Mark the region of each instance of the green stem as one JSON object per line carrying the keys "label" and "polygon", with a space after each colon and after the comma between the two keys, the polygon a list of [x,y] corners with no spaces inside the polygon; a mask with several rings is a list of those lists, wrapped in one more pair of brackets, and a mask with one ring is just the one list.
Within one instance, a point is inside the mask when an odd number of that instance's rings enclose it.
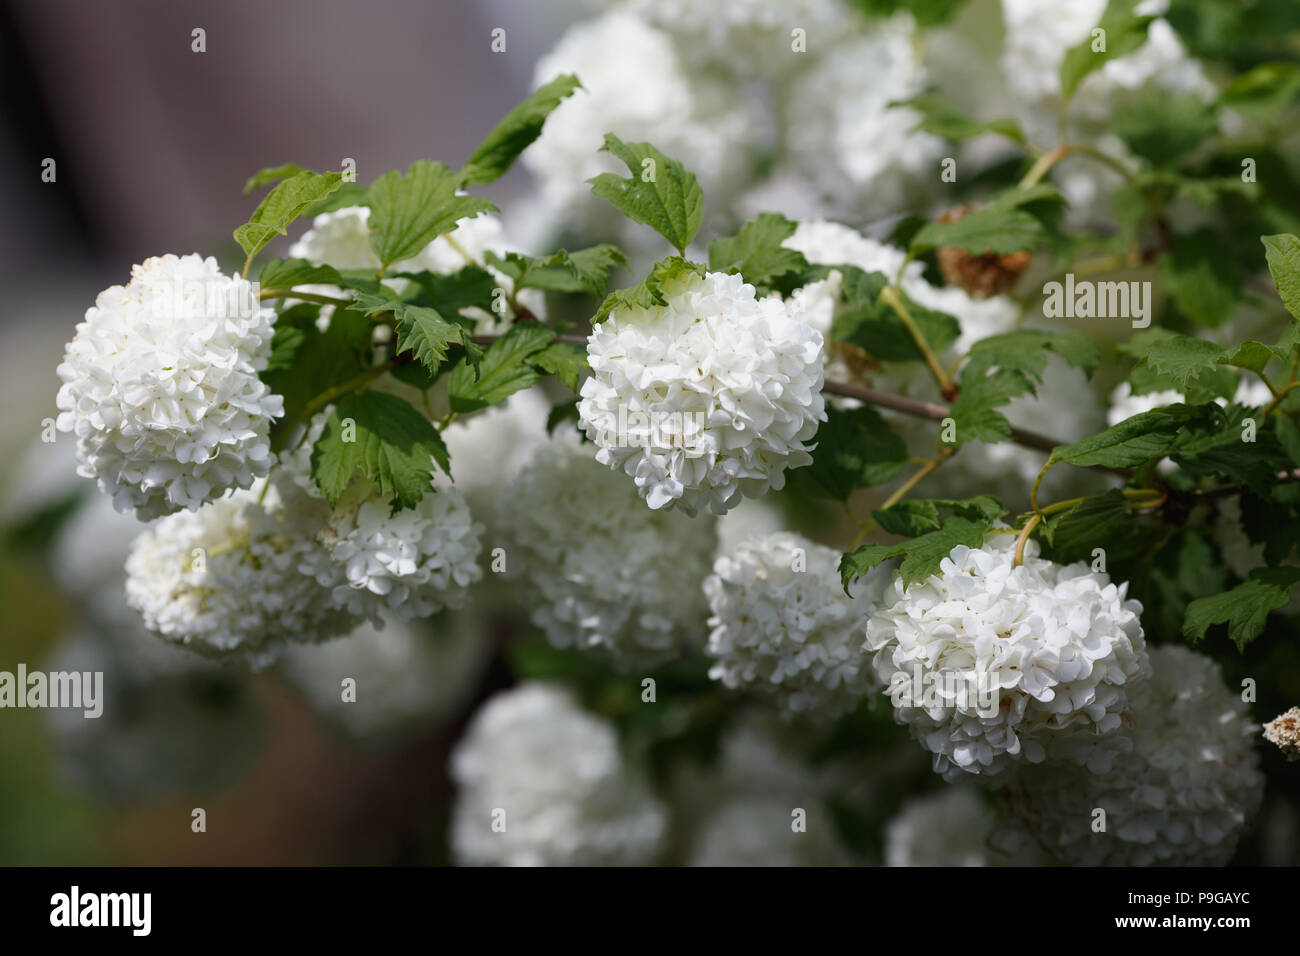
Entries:
{"label": "green stem", "polygon": [[952,391],[952,381],[934,353],[921,330],[902,301],[899,288],[891,284],[881,292],[880,299],[894,311],[908,330],[940,388],[946,399]]}
{"label": "green stem", "polygon": [[259,298],[263,300],[277,298],[293,298],[308,302],[348,307],[354,304],[353,300],[288,289],[273,289],[260,291]]}

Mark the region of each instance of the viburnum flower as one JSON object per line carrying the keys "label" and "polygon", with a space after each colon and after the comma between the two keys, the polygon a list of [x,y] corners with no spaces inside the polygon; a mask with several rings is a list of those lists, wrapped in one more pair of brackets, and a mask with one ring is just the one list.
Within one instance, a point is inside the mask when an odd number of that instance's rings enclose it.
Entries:
{"label": "viburnum flower", "polygon": [[[1264,781],[1252,740],[1259,731],[1240,695],[1224,685],[1219,666],[1211,659],[1182,646],[1165,644],[1150,651],[1152,674],[1132,687],[1132,726],[1117,732],[1132,742],[1130,751],[1119,755],[1110,771],[1100,773],[1054,761],[1023,770],[1013,781],[1010,806],[1048,850],[1064,862],[1076,865],[1169,866],[1179,865],[1222,866],[1231,858],[1242,830],[1261,803]],[[1105,810],[1105,831],[1093,832],[1098,808]]]}
{"label": "viburnum flower", "polygon": [[1264,738],[1279,747],[1286,756],[1288,761],[1300,760],[1300,707],[1293,707],[1264,725]]}
{"label": "viburnum flower", "polygon": [[503,497],[527,462],[547,441],[546,421],[551,407],[539,387],[516,392],[504,402],[457,418],[441,433],[448,450],[457,487],[463,492],[476,518],[490,524],[494,517],[496,503]]}
{"label": "viburnum flower", "polygon": [[898,814],[887,822],[884,833],[886,867],[977,867],[1007,865],[1043,865],[1043,855],[1026,840],[1016,840],[1015,852],[1005,852],[996,844],[1010,842],[995,836],[999,823],[997,816],[986,802],[979,788],[969,784],[957,784],[944,787],[943,791],[906,800]]}
{"label": "viburnum flower", "polygon": [[[460,221],[448,235],[437,237],[415,256],[391,265],[389,273],[430,271],[450,275],[472,264],[487,268],[499,286],[508,294],[513,290],[513,279],[485,264],[485,252],[501,255],[514,250],[498,217],[487,213]],[[370,243],[369,207],[350,206],[316,216],[311,227],[289,249],[290,256],[306,259],[317,265],[325,264],[341,270],[378,269],[380,264]],[[467,306],[461,313],[476,322],[475,334],[500,334],[514,321],[515,314],[506,297],[501,297],[499,313]],[[520,290],[518,301],[537,316],[545,317],[545,294],[535,289]],[[338,290],[328,286],[301,286],[305,290],[338,295]],[[387,279],[388,283],[400,288],[405,283],[399,279]]]}
{"label": "viburnum flower", "polygon": [[524,477],[502,498],[498,523],[509,539],[507,571],[520,578],[533,621],[556,647],[574,646],[603,654],[621,666],[651,665],[704,646],[707,608],[699,583],[707,573],[718,541],[713,520],[694,520],[682,514],[646,509],[625,479],[592,459],[588,446],[558,439],[541,448],[523,471]]}
{"label": "viburnum flower", "polygon": [[185,509],[192,511],[232,489],[246,488],[267,471],[273,459],[268,438],[271,421],[283,414],[283,401],[257,377],[270,355],[274,312],[256,301],[256,286],[239,277],[223,275],[215,259],[196,255],[155,257],[133,267],[131,283],[102,291],[79,325],[59,367],[58,429],[77,436],[79,473],[95,479],[120,512],[133,510],[144,521]]}
{"label": "viburnum flower", "polygon": [[530,682],[494,696],[478,711],[450,758],[450,775],[459,788],[451,820],[451,846],[459,863],[473,865],[641,865],[655,862],[667,830],[666,812],[641,773],[621,756],[614,726],[580,708],[566,689]]}
{"label": "viburnum flower", "polygon": [[[280,670],[323,718],[356,738],[389,740],[419,727],[432,728],[456,716],[476,691],[492,649],[480,615],[468,610],[444,613],[426,625],[386,614],[382,630],[365,622],[350,635],[315,646],[289,646],[281,660]],[[348,677],[356,681],[356,700],[341,700],[340,683]]]}
{"label": "viburnum flower", "polygon": [[851,710],[879,688],[868,656],[861,648],[861,633],[889,581],[890,567],[880,566],[856,584],[852,598],[844,593],[838,569],[840,553],[793,533],[779,532],[750,539],[717,560],[703,587],[712,611],[707,652],[714,661],[708,674],[730,688],[751,690],[773,700],[785,716],[831,720]]}
{"label": "viburnum flower", "polygon": [[1113,757],[1110,736],[1119,728],[1128,705],[1127,686],[1149,670],[1138,601],[1126,600],[1127,584],[1116,586],[1105,573],[1090,572],[1085,562],[1061,566],[1038,557],[1036,542],[1028,541],[1022,566],[1013,566],[1015,535],[991,534],[979,550],[959,545],[942,562],[939,573],[906,587],[897,575],[866,627],[866,647],[875,652],[874,665],[894,708],[894,715],[933,756],[934,769],[952,782],[970,774],[997,775],[1018,761],[1039,762],[1051,752],[1103,772]]}
{"label": "viburnum flower", "polygon": [[906,209],[908,196],[934,187],[939,160],[946,154],[942,138],[916,130],[921,115],[911,107],[891,105],[921,94],[927,86],[927,73],[917,57],[916,24],[909,13],[879,22],[868,34],[841,43],[793,81],[785,98],[782,138],[793,163],[801,173],[840,209],[852,208],[860,219],[872,221]]}
{"label": "viburnum flower", "polygon": [[[522,154],[522,162],[539,183],[541,204],[550,211],[553,227],[564,220],[589,232],[621,232],[628,223],[605,202],[592,196],[587,180],[604,171],[625,173],[621,163],[600,150],[607,132],[627,141],[650,141],[666,155],[678,160],[696,175],[710,204],[723,201],[748,182],[754,128],[747,102],[735,89],[703,72],[687,73],[672,38],[626,10],[613,9],[594,19],[575,23],[535,65],[534,86],[540,86],[563,74],[576,74],[583,85],[551,113],[539,138]],[[641,233],[628,231],[627,239],[637,245]]]}
{"label": "viburnum flower", "polygon": [[784,486],[786,470],[811,463],[810,450],[819,422],[823,420],[823,336],[776,298],[757,299],[753,288],[739,276],[713,273],[666,281],[664,307],[615,309],[590,335],[587,355],[594,374],[583,383],[579,408],[581,426],[598,447],[597,460],[632,477],[650,508],[679,507],[693,515],[703,505],[722,515],[744,496],[755,497]]}
{"label": "viburnum flower", "polygon": [[241,491],[207,505],[195,513],[176,513],[152,524],[136,538],[126,563],[128,602],[143,615],[145,626],[158,636],[210,657],[241,657],[257,668],[275,661],[287,641],[313,643],[351,631],[359,620],[338,608],[302,568],[327,560],[315,535],[321,519],[321,503],[304,495],[292,483],[276,482],[267,487]]}

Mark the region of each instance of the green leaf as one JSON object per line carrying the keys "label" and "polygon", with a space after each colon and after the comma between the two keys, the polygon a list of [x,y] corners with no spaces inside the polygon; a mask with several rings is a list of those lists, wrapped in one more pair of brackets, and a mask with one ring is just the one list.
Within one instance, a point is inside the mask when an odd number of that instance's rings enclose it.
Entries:
{"label": "green leaf", "polygon": [[704,266],[676,256],[672,256],[656,264],[649,275],[635,285],[610,293],[603,301],[596,314],[590,322],[594,325],[600,323],[615,309],[649,309],[666,304],[665,296],[682,287],[685,282],[693,277],[702,277],[705,273]]}
{"label": "green leaf", "polygon": [[992,523],[1007,512],[999,500],[992,496],[981,495],[967,499],[905,499],[887,509],[874,511],[873,516],[883,529],[891,533],[913,537],[941,527],[940,510],[948,510],[960,517]]}
{"label": "green leaf", "polygon": [[1247,581],[1228,591],[1195,600],[1188,604],[1183,626],[1183,636],[1194,643],[1201,642],[1210,626],[1227,623],[1229,637],[1241,652],[1263,632],[1268,614],[1287,605],[1290,600],[1290,591],[1300,579],[1300,568],[1282,567],[1278,568],[1262,568],[1252,571]]}
{"label": "green leaf", "polygon": [[579,421],[578,398],[576,397],[567,401],[554,405],[547,414],[546,429],[548,435],[552,434],[559,425],[566,421],[572,421],[576,423]]}
{"label": "green leaf", "polygon": [[536,288],[553,292],[604,294],[610,273],[615,266],[626,262],[626,256],[616,247],[609,244],[601,244],[570,252],[560,250],[550,256],[534,257],[510,252],[501,257],[491,252],[485,254],[489,264],[511,278],[516,288]]}
{"label": "green leaf", "polygon": [[415,300],[416,304],[430,305],[445,315],[452,316],[460,315],[464,309],[480,309],[489,313],[493,311],[496,282],[491,273],[480,267],[467,265],[455,273],[447,274],[425,270],[415,273],[398,273],[397,275],[409,278],[418,285],[421,291]]}
{"label": "green leaf", "polygon": [[1294,317],[1300,320],[1300,239],[1291,234],[1278,234],[1260,237],[1266,251],[1266,258],[1271,276],[1286,309]]}
{"label": "green leaf", "polygon": [[356,308],[364,314],[370,316],[391,312],[396,320],[397,352],[412,351],[419,362],[432,374],[437,374],[451,347],[459,345],[466,349],[468,362],[477,364],[481,352],[470,340],[470,331],[465,325],[447,318],[435,308],[416,305],[397,299],[390,292],[386,295],[358,293],[356,297]]}
{"label": "green leaf", "polygon": [[1175,447],[1184,428],[1213,421],[1222,411],[1214,404],[1194,405],[1174,404],[1138,414],[1099,433],[1072,444],[1054,448],[1048,462],[1049,466],[1058,462],[1068,462],[1082,467],[1099,466],[1114,468],[1129,468],[1166,455]]}
{"label": "green leaf", "polygon": [[[1276,473],[1286,468],[1288,462],[1274,432],[1269,429],[1267,421],[1261,421],[1257,411],[1233,403],[1205,426],[1187,430],[1173,450],[1172,459],[1192,475],[1219,475],[1231,482],[1245,484],[1260,494],[1267,494],[1275,484]],[[1253,442],[1243,441],[1243,421],[1248,417],[1254,419],[1256,432]]]}
{"label": "green leaf", "polygon": [[961,111],[945,97],[935,92],[927,92],[908,99],[894,101],[889,104],[890,108],[911,108],[920,114],[921,118],[914,130],[920,132],[926,132],[956,142],[964,141],[989,132],[999,134],[1021,145],[1026,145],[1026,138],[1018,121],[1010,117],[984,121],[977,120]]}
{"label": "green leaf", "polygon": [[396,170],[385,173],[369,186],[368,199],[372,211],[369,220],[372,248],[385,269],[395,262],[413,257],[438,236],[453,231],[460,220],[497,210],[491,202],[477,197],[457,194],[464,181],[442,163],[420,160],[410,165],[405,178]]}
{"label": "green leaf", "polygon": [[253,191],[268,183],[283,180],[304,172],[309,172],[306,168],[294,163],[286,163],[278,166],[262,168],[246,181],[241,194],[246,196]]}
{"label": "green leaf", "polygon": [[590,370],[585,348],[571,343],[553,343],[530,357],[531,363],[542,372],[555,375],[565,386],[574,391],[578,391],[583,375]]}
{"label": "green leaf", "polygon": [[1181,313],[1197,325],[1215,327],[1229,319],[1237,308],[1243,294],[1244,278],[1237,261],[1230,255],[1225,255],[1222,236],[1213,228],[1206,227],[1177,237],[1171,252],[1160,258],[1161,271],[1170,297]]}
{"label": "green leaf", "polygon": [[1192,154],[1202,142],[1218,131],[1216,111],[1209,109],[1200,97],[1192,94],[1176,94],[1163,87],[1152,84],[1126,96],[1111,121],[1115,132],[1128,146],[1133,153],[1157,166],[1175,166]]}
{"label": "green leaf", "polygon": [[451,372],[448,382],[449,397],[452,411],[467,412],[501,402],[510,395],[534,385],[538,378],[538,373],[529,360],[552,343],[555,333],[546,326],[531,322],[514,325],[503,337],[492,343],[484,353],[476,377],[472,368],[462,361]]}
{"label": "green leaf", "polygon": [[1061,95],[1066,100],[1070,99],[1084,78],[1110,60],[1135,51],[1146,41],[1148,27],[1153,17],[1135,15],[1136,0],[1110,0],[1098,25],[1105,33],[1105,50],[1093,51],[1094,40],[1091,31],[1088,37],[1066,53],[1060,68]]}
{"label": "green leaf", "polygon": [[[1270,360],[1276,356],[1273,349],[1266,345],[1255,341],[1247,341],[1233,349],[1226,350],[1218,359],[1218,363],[1248,370],[1256,373],[1262,372]],[[1283,360],[1284,356],[1277,356]]]}
{"label": "green leaf", "polygon": [[975,343],[971,348],[968,360],[963,369],[963,381],[968,376],[977,377],[994,368],[1021,373],[1040,382],[1048,363],[1049,353],[1055,353],[1072,365],[1080,368],[1090,377],[1100,360],[1096,348],[1086,336],[1074,330],[1056,333],[1027,330],[1020,330],[990,336]]}
{"label": "green leaf", "polygon": [[1137,525],[1120,489],[1112,489],[1102,494],[1086,498],[1068,509],[1049,517],[1043,524],[1042,535],[1048,545],[1051,559],[1060,563],[1070,563],[1083,560],[1092,561],[1094,548],[1102,548],[1112,563],[1135,555],[1144,537],[1141,528]]}
{"label": "green leaf", "polygon": [[941,562],[956,546],[979,547],[989,526],[986,521],[975,521],[961,517],[950,517],[938,529],[923,535],[891,545],[866,545],[842,556],[840,570],[843,585],[847,593],[852,582],[886,560],[902,557],[899,569],[905,588],[938,572]]}
{"label": "green leaf", "polygon": [[1024,250],[1034,250],[1049,238],[1048,219],[1065,202],[1060,193],[1048,184],[1040,184],[1027,189],[1015,188],[1005,191],[987,204],[954,221],[928,223],[914,234],[910,249],[914,257],[940,247],[949,246],[961,248],[977,255],[992,253],[1002,255]]}
{"label": "green leaf", "polygon": [[526,99],[515,107],[497,124],[470,158],[461,174],[464,184],[481,184],[494,182],[507,172],[518,157],[541,133],[545,120],[559,104],[582,85],[575,75],[560,75],[539,88]]}
{"label": "green leaf", "polygon": [[234,230],[234,237],[250,261],[274,236],[287,234],[287,226],[311,206],[337,190],[342,181],[342,173],[334,172],[321,174],[306,171],[295,174],[278,185],[262,200],[247,223]]}
{"label": "green leaf", "polygon": [[651,227],[663,236],[683,255],[699,229],[703,211],[703,195],[695,176],[674,159],[668,158],[649,143],[625,143],[612,133],[607,133],[602,150],[611,152],[625,163],[632,175],[628,180],[608,172],[589,179],[594,195],[605,199],[634,221]]}
{"label": "green leaf", "polygon": [[1032,382],[1021,372],[1001,369],[977,376],[963,375],[960,393],[951,407],[951,416],[955,422],[954,437],[957,445],[972,441],[995,443],[1011,438],[1011,424],[997,409],[1017,397],[1033,390]]}
{"label": "green leaf", "polygon": [[285,260],[276,258],[270,261],[263,266],[259,276],[259,285],[263,291],[292,289],[296,286],[314,284],[343,286],[343,280],[338,271],[329,265],[317,266],[305,259],[299,258]]}
{"label": "green leaf", "polygon": [[769,287],[773,279],[808,269],[808,264],[802,253],[781,244],[795,233],[796,224],[779,214],[765,212],[743,225],[735,236],[714,240],[709,245],[709,272],[739,273],[745,281],[759,288]]}
{"label": "green leaf", "polygon": [[[445,471],[449,469],[448,452],[439,433],[423,415],[403,399],[386,393],[367,391],[348,395],[340,401],[330,415],[312,453],[313,478],[333,508],[358,472],[376,484],[381,494],[393,502],[394,510],[415,507],[426,493],[432,493],[432,465],[435,461]],[[355,425],[355,436],[349,436],[343,426],[349,418]]]}
{"label": "green leaf", "polygon": [[1193,382],[1205,374],[1215,372],[1224,350],[1210,341],[1157,328],[1141,330],[1118,347],[1119,351],[1138,357],[1138,367],[1148,366],[1163,377],[1177,391],[1186,392]]}
{"label": "green leaf", "polygon": [[272,350],[266,367],[263,371],[264,377],[280,371],[292,368],[299,349],[306,343],[307,329],[315,327],[315,323],[319,315],[319,306],[308,303],[300,303],[281,312],[276,319],[272,341]]}
{"label": "green leaf", "polygon": [[[913,337],[891,306],[881,300],[881,293],[889,284],[888,279],[880,272],[866,273],[852,266],[836,266],[843,274],[842,290],[845,306],[835,320],[832,329],[832,339],[856,345],[882,361],[922,361],[923,357]],[[940,352],[950,346],[960,334],[960,327],[955,317],[921,306],[900,291],[900,300],[932,348]]]}
{"label": "green leaf", "polygon": [[906,444],[874,409],[863,406],[848,410],[827,408],[827,420],[819,427],[812,465],[790,473],[790,478],[813,493],[845,502],[855,489],[880,484],[894,477],[907,464],[908,454]]}
{"label": "green leaf", "polygon": [[260,376],[274,392],[284,397],[285,416],[272,427],[273,444],[278,448],[295,426],[308,424],[300,419],[309,403],[320,394],[361,374],[367,367],[373,326],[364,315],[351,309],[335,308],[327,330],[322,332],[316,327],[317,306],[305,305],[288,309],[276,319],[273,351],[279,342],[282,358]]}

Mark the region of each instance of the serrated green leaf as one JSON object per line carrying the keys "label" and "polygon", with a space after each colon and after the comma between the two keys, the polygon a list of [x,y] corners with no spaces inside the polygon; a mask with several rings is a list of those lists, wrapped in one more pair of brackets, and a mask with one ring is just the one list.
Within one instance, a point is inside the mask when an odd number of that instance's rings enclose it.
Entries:
{"label": "serrated green leaf", "polygon": [[743,225],[735,236],[714,240],[709,245],[709,272],[739,273],[745,281],[759,288],[766,288],[774,279],[808,269],[808,263],[802,253],[781,244],[795,233],[796,224],[779,214],[765,212]]}
{"label": "serrated green leaf", "polygon": [[1098,25],[1105,33],[1105,50],[1093,51],[1094,39],[1090,30],[1089,36],[1067,52],[1062,62],[1059,75],[1062,98],[1069,100],[1085,77],[1111,60],[1135,51],[1146,41],[1148,27],[1153,17],[1137,15],[1134,11],[1137,0],[1110,0]]}
{"label": "serrated green leaf", "polygon": [[994,368],[1021,373],[1040,382],[1048,363],[1049,353],[1056,353],[1068,363],[1083,370],[1090,377],[1099,360],[1097,349],[1084,334],[1072,330],[1058,333],[1027,330],[1019,330],[987,337],[975,343],[971,348],[968,361],[963,369],[963,379],[967,376],[977,377]]}
{"label": "serrated green leaf", "polygon": [[628,180],[606,172],[588,180],[595,195],[608,201],[631,219],[655,229],[683,255],[699,229],[703,212],[703,195],[695,176],[679,162],[666,156],[648,142],[625,143],[612,133],[607,133],[602,151],[609,151],[625,163],[632,175]]}
{"label": "serrated green leaf", "polygon": [[431,306],[446,316],[457,316],[467,309],[479,309],[489,313],[493,311],[496,281],[490,273],[478,266],[466,266],[452,274],[434,272],[426,270],[415,273],[397,273],[403,277],[411,279],[421,291],[414,301],[418,304]]}
{"label": "serrated green leaf", "polygon": [[1248,370],[1257,373],[1262,371],[1275,356],[1273,349],[1266,345],[1255,341],[1246,341],[1235,348],[1226,350],[1218,359],[1218,363]]}
{"label": "serrated green leaf", "polygon": [[949,510],[959,517],[991,523],[1007,512],[999,500],[992,496],[982,495],[967,499],[905,499],[887,509],[874,511],[873,516],[884,530],[896,534],[914,537],[941,527],[940,511]]}
{"label": "serrated green leaf", "polygon": [[616,308],[648,309],[665,304],[664,294],[670,294],[690,278],[703,276],[705,272],[704,266],[676,256],[672,256],[656,264],[648,276],[634,285],[611,293],[605,298],[591,321],[593,325],[599,324]]}
{"label": "serrated green leaf", "polygon": [[1257,568],[1245,582],[1228,591],[1195,600],[1188,604],[1183,626],[1183,636],[1193,643],[1201,641],[1210,627],[1217,624],[1227,624],[1229,637],[1241,652],[1264,631],[1268,614],[1287,605],[1290,600],[1290,591],[1300,580],[1300,567]]}
{"label": "serrated green leaf", "polygon": [[538,373],[529,360],[552,343],[555,333],[546,326],[530,322],[515,325],[501,338],[491,344],[484,353],[476,377],[473,369],[463,361],[453,369],[448,380],[448,392],[452,410],[458,412],[473,411],[502,401],[510,395],[534,385],[538,378]]}
{"label": "serrated green leaf", "polygon": [[1083,467],[1098,466],[1113,468],[1131,468],[1155,458],[1163,457],[1175,447],[1183,428],[1214,421],[1222,411],[1214,404],[1196,405],[1173,404],[1136,415],[1081,441],[1054,449],[1048,463],[1067,462]]}
{"label": "serrated green leaf", "polygon": [[1265,247],[1269,271],[1285,308],[1295,319],[1300,319],[1300,238],[1291,234],[1279,234],[1260,237]]}
{"label": "serrated green leaf", "polygon": [[886,560],[902,557],[899,569],[905,587],[938,572],[941,562],[956,546],[979,547],[989,526],[987,522],[951,516],[939,528],[924,535],[891,545],[866,545],[843,555],[840,564],[842,583],[847,593],[852,582]]}
{"label": "serrated green leaf", "polygon": [[1050,235],[1046,216],[1065,202],[1054,186],[1039,184],[1027,189],[1014,188],[1005,191],[983,206],[954,221],[928,223],[913,236],[909,251],[916,257],[942,246],[958,247],[977,255],[992,253],[1002,255],[1024,250],[1034,250],[1044,243]]}
{"label": "serrated green leaf", "polygon": [[460,220],[497,210],[487,199],[457,194],[463,183],[460,176],[441,163],[420,160],[410,165],[405,178],[396,170],[385,173],[369,186],[371,245],[384,269],[396,262],[413,257],[438,236],[453,231]]}
{"label": "serrated green leaf", "polygon": [[1029,377],[1017,371],[1000,369],[981,375],[963,375],[960,393],[951,407],[951,416],[954,421],[954,444],[960,445],[972,441],[996,443],[1011,437],[1011,425],[1004,415],[996,410],[1016,397],[1034,391]]}
{"label": "serrated green leaf", "polygon": [[926,92],[908,99],[894,101],[889,104],[889,108],[911,108],[921,116],[914,130],[918,132],[926,132],[956,142],[961,142],[989,132],[1001,135],[1021,145],[1026,145],[1026,138],[1018,121],[1010,117],[984,121],[976,120],[960,110],[943,95],[932,92]]}
{"label": "serrated green leaf", "polygon": [[285,416],[272,426],[273,445],[278,449],[296,426],[308,424],[301,419],[310,402],[322,393],[359,375],[367,368],[373,326],[365,316],[351,309],[335,308],[326,331],[321,332],[315,324],[319,309],[311,304],[288,309],[276,319],[274,345],[277,336],[284,347],[291,340],[297,340],[292,356],[284,355],[286,361],[263,371],[261,377],[273,391],[284,398]]}
{"label": "serrated green leaf", "polygon": [[818,429],[812,464],[790,473],[791,479],[812,492],[835,500],[846,501],[855,489],[880,484],[893,478],[908,462],[907,445],[874,409],[863,406],[855,409],[844,410],[827,408],[827,420]]}
{"label": "serrated green leaf", "polygon": [[[380,494],[393,503],[394,510],[415,507],[426,493],[432,493],[432,466],[435,461],[445,471],[449,469],[448,451],[436,429],[423,415],[403,399],[386,393],[367,391],[351,394],[341,399],[329,416],[311,455],[313,479],[333,508],[358,472],[375,483]],[[343,424],[350,419],[355,425],[355,436],[349,436]]]}
{"label": "serrated green leaf", "polygon": [[295,174],[278,185],[262,200],[247,223],[235,229],[234,236],[250,261],[275,235],[286,235],[288,225],[309,208],[338,189],[342,181],[341,173],[335,172],[321,174],[306,171]]}
{"label": "serrated green leaf", "polygon": [[1244,276],[1236,258],[1224,254],[1223,237],[1214,229],[1209,227],[1178,236],[1170,253],[1160,258],[1161,272],[1170,297],[1181,313],[1197,325],[1216,327],[1231,317],[1239,305],[1244,290]]}
{"label": "serrated green leaf", "polygon": [[552,374],[567,387],[576,392],[579,388],[583,375],[590,370],[585,348],[571,343],[553,343],[530,357],[530,362],[544,373]]}
{"label": "serrated green leaf", "polygon": [[292,177],[303,172],[309,172],[306,168],[294,163],[286,163],[278,166],[262,168],[246,180],[241,194],[245,196],[264,185]]}
{"label": "serrated green leaf", "polygon": [[463,184],[482,184],[496,181],[511,167],[517,158],[540,134],[546,119],[559,104],[582,85],[575,75],[560,75],[539,88],[509,112],[492,130],[470,158],[461,174]]}
{"label": "serrated green leaf", "polygon": [[[1249,409],[1234,403],[1228,406],[1214,420],[1187,430],[1173,449],[1171,457],[1185,470],[1194,475],[1218,475],[1234,483],[1245,484],[1259,493],[1266,494],[1274,486],[1276,473],[1286,467],[1287,461],[1274,433],[1254,409]],[[1245,430],[1243,424],[1248,417],[1254,421],[1254,441],[1244,441]]]}
{"label": "serrated green leaf", "polygon": [[1201,97],[1193,94],[1179,94],[1157,85],[1151,84],[1130,94],[1122,100],[1111,121],[1114,132],[1123,140],[1134,154],[1157,166],[1176,166],[1193,153],[1201,143],[1219,130],[1215,111],[1207,108]]}
{"label": "serrated green leaf", "polygon": [[314,265],[306,259],[298,258],[285,260],[276,258],[264,265],[259,275],[259,285],[263,291],[292,289],[297,286],[313,284],[343,286],[343,280],[338,271],[329,265]]}
{"label": "serrated green leaf", "polygon": [[490,252],[486,255],[489,264],[511,278],[516,288],[535,288],[553,292],[604,294],[610,272],[615,266],[626,262],[626,256],[616,247],[609,244],[600,244],[571,252],[560,250],[549,256],[535,257],[514,253],[506,253],[502,257]]}
{"label": "serrated green leaf", "polygon": [[1149,367],[1171,383],[1176,390],[1185,392],[1197,378],[1216,370],[1224,350],[1212,342],[1162,329],[1154,328],[1140,331],[1119,347],[1119,351],[1138,357],[1138,365]]}
{"label": "serrated green leaf", "polygon": [[1048,518],[1043,524],[1042,533],[1052,560],[1062,563],[1093,559],[1093,549],[1102,548],[1110,562],[1123,560],[1135,554],[1145,535],[1137,525],[1120,489],[1112,489],[1102,494],[1086,498],[1071,507]]}

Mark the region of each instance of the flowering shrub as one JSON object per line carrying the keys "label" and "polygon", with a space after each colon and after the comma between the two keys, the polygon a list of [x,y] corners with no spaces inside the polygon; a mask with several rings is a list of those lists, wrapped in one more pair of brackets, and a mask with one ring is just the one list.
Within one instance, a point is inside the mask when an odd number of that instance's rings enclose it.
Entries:
{"label": "flowering shrub", "polygon": [[[287,650],[296,681],[327,680],[366,645],[309,646],[333,637],[457,610],[509,620],[473,649],[436,655],[401,629],[355,666],[402,693],[358,724],[391,727],[427,712],[411,679],[445,656],[460,682],[477,681],[498,638],[519,685],[483,703],[451,756],[453,853],[465,864],[852,862],[884,856],[889,863],[1227,863],[1262,800],[1261,720],[1289,705],[1267,671],[1295,673],[1293,589],[1300,583],[1300,188],[1275,141],[1295,127],[1300,70],[1270,59],[1267,29],[1249,54],[1221,46],[1188,2],[1002,0],[1003,41],[986,41],[962,2],[747,0],[705,17],[699,4],[628,1],[574,26],[538,64],[536,88],[459,168],[426,158],[368,181],[288,164],[256,172],[247,189],[267,191],[235,236],[246,257],[234,273],[199,255],[152,257],[90,307],[59,368],[58,429],[75,434],[79,471],[143,524],[127,559],[126,598],[155,636],[202,654],[269,664]],[[682,765],[728,759],[740,713],[775,715],[790,737],[751,762],[791,761],[791,780],[698,788]],[[477,193],[520,160],[537,179],[529,231]],[[898,759],[930,758],[937,793],[865,797],[855,780],[896,771]],[[1296,754],[1294,707],[1267,730],[1288,757]],[[266,258],[266,245],[303,225],[286,258]],[[853,839],[852,818],[873,821],[878,843]]]}

